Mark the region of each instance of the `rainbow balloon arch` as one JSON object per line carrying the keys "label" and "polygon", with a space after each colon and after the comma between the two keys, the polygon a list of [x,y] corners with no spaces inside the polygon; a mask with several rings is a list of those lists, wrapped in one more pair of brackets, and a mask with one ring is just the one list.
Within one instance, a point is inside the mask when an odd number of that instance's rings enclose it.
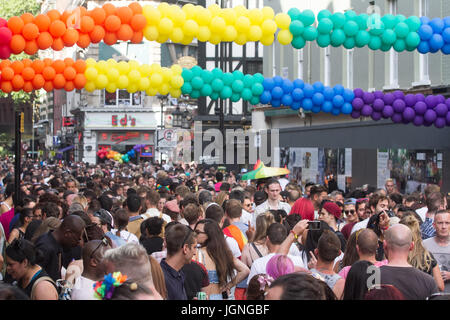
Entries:
{"label": "rainbow balloon arch", "polygon": [[[251,42],[259,42],[265,46],[273,45],[275,39],[282,45],[290,45],[295,49],[301,49],[309,42],[315,41],[319,47],[343,47],[347,49],[367,47],[371,50],[409,52],[450,54],[450,17],[430,19],[426,17],[396,15],[358,14],[351,10],[344,13],[332,13],[327,10],[320,11],[317,16],[310,10],[291,9],[286,13],[275,14],[272,8],[248,9],[243,6],[231,8],[221,8],[215,4],[206,7],[190,4],[181,7],[163,2],[156,6],[144,5],[134,2],[127,6],[117,7],[109,3],[91,10],[81,7],[61,13],[56,10],[34,16],[29,13],[12,17],[7,20],[0,18],[0,88],[3,92],[63,89],[67,91],[84,89],[90,92],[104,89],[108,92],[124,89],[131,93],[143,91],[150,96],[170,94],[174,99],[184,94],[192,98],[209,97],[213,100],[226,99],[236,102],[242,99],[253,105],[269,104],[275,107],[285,106],[296,110],[301,109],[315,113],[324,112],[336,115],[343,114],[353,118],[370,117],[374,120],[390,119],[395,123],[413,124],[417,126],[433,126],[443,128],[450,125],[450,100],[441,95],[405,94],[401,91],[388,93],[346,89],[341,84],[331,87],[319,82],[309,84],[300,79],[292,81],[279,76],[265,77],[261,74],[246,75],[239,71],[228,73],[219,69],[205,70],[197,66],[187,69],[175,64],[169,68],[154,64],[140,64],[135,61],[96,61],[92,59],[74,61],[70,57],[63,60],[8,60],[12,54],[26,53],[33,56],[40,50],[50,49],[57,51],[76,45],[82,48],[102,41],[110,46],[121,40],[139,44],[144,39],[161,43],[169,41],[188,45],[195,39],[216,45],[222,42],[232,42],[241,45]],[[119,157],[110,153],[110,158],[115,159]]]}

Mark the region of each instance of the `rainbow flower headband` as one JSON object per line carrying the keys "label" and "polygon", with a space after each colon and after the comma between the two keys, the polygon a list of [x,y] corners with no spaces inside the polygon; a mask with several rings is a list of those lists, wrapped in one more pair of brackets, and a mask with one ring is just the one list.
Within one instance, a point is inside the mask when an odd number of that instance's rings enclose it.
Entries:
{"label": "rainbow flower headband", "polygon": [[170,191],[169,186],[163,186],[159,184],[156,185],[157,190],[159,190],[163,187],[168,191]]}
{"label": "rainbow flower headband", "polygon": [[104,276],[104,281],[97,281],[94,285],[94,297],[100,300],[110,300],[114,292],[115,288],[120,286],[127,280],[127,276],[120,273],[122,272],[115,272]]}

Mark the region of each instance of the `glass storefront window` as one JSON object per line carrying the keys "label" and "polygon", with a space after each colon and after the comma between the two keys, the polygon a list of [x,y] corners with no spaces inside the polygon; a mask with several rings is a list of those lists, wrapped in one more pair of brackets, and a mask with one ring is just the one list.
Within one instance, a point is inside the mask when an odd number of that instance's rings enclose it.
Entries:
{"label": "glass storefront window", "polygon": [[142,102],[142,92],[136,92],[131,94],[126,90],[117,90],[116,92],[110,93],[104,90],[102,92],[102,96],[105,106],[115,106],[117,107],[121,105],[130,106],[141,106]]}

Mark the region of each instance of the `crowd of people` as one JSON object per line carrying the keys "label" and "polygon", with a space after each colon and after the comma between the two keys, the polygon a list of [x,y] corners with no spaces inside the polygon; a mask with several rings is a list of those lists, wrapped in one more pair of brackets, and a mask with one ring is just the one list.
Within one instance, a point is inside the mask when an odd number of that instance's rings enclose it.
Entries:
{"label": "crowd of people", "polygon": [[[430,184],[421,192],[402,194],[396,190],[394,180],[387,180],[384,188],[360,188],[347,192],[311,183],[301,186],[285,177],[274,177],[250,181],[242,180],[240,173],[225,171],[213,166],[199,166],[194,163],[171,166],[165,163],[120,164],[107,160],[102,164],[70,163],[46,163],[27,160],[23,163],[20,182],[14,181],[14,165],[2,159],[0,177],[0,299],[65,300],[111,299],[116,300],[373,300],[407,300],[450,299],[450,204],[439,186]],[[16,183],[20,184],[20,194],[16,194]]]}

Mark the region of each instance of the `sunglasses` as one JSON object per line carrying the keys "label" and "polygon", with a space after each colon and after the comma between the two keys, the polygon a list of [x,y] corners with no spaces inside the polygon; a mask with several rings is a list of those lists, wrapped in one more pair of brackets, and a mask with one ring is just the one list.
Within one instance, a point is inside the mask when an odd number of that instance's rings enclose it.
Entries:
{"label": "sunglasses", "polygon": [[355,210],[344,210],[344,212],[346,215],[351,214],[353,215],[355,212]]}
{"label": "sunglasses", "polygon": [[110,245],[109,244],[106,238],[104,236],[101,240],[101,241],[98,245],[92,252],[90,256],[90,259],[92,259],[97,250],[102,246],[102,245],[106,247],[106,246]]}

